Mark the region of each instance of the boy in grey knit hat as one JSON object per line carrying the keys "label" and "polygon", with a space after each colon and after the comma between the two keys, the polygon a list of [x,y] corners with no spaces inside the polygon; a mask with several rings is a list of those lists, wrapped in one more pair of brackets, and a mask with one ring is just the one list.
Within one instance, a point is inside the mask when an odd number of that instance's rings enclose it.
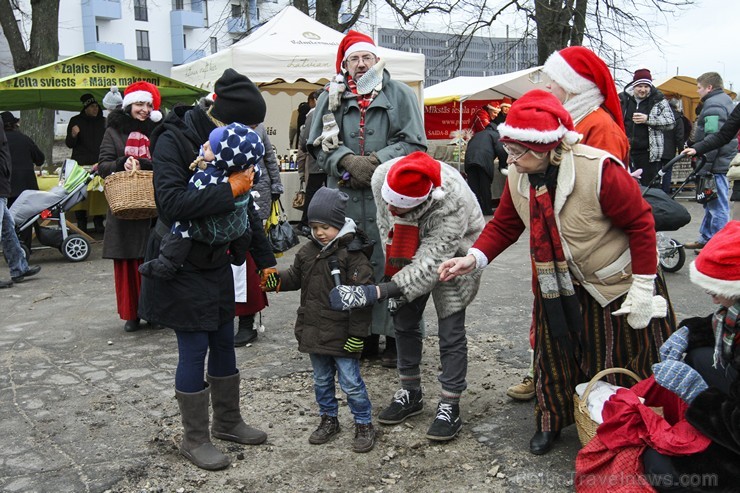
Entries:
{"label": "boy in grey knit hat", "polygon": [[363,308],[341,313],[331,311],[329,305],[329,293],[335,285],[364,285],[373,283],[373,268],[370,262],[373,245],[364,232],[358,229],[352,219],[345,216],[348,195],[340,190],[322,187],[315,194],[308,208],[308,221],[311,228],[311,238],[296,254],[293,266],[280,270],[277,283],[262,285],[265,291],[280,291],[301,290],[300,305],[295,326],[295,336],[299,343],[299,352],[309,353],[313,369],[315,393],[321,419],[319,426],[309,437],[309,444],[325,444],[339,433],[338,404],[335,394],[335,375],[339,377],[340,386],[347,395],[347,402],[355,422],[355,436],[352,447],[355,453],[369,452],[375,445],[375,432],[371,419],[371,405],[365,385],[360,374],[359,358],[364,344],[363,340],[369,333],[372,320],[372,308]]}

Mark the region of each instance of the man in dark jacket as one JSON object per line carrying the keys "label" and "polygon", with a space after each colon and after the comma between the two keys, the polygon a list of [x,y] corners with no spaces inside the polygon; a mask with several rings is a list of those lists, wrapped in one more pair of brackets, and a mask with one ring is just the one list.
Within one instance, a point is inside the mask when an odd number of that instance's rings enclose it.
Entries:
{"label": "man in dark jacket", "polygon": [[476,197],[484,215],[493,215],[492,207],[491,186],[494,174],[494,159],[498,158],[499,167],[502,171],[507,168],[506,163],[508,156],[500,142],[496,124],[490,122],[483,130],[475,134],[468,143],[465,154],[465,168],[468,184]]}
{"label": "man in dark jacket", "polygon": [[[700,250],[712,236],[726,225],[730,218],[728,192],[728,183],[726,175],[729,169],[729,164],[737,153],[738,144],[737,139],[733,139],[718,149],[705,154],[706,162],[699,173],[711,173],[715,178],[717,198],[708,202],[703,205],[705,213],[700,227],[697,241],[683,244],[685,247]],[[717,72],[707,72],[697,78],[697,92],[701,97],[702,109],[697,119],[697,126],[694,140],[698,142],[703,140],[707,136],[719,132],[727,121],[734,108],[731,98],[724,92],[722,78]]]}
{"label": "man in dark jacket", "polygon": [[10,287],[15,283],[23,282],[25,278],[35,275],[41,270],[41,266],[29,266],[20,244],[16,233],[14,220],[7,207],[7,201],[11,191],[11,156],[8,143],[4,129],[0,127],[0,241],[4,254],[10,269],[11,281],[0,280],[0,289]]}
{"label": "man in dark jacket", "polygon": [[[66,146],[73,149],[71,159],[76,161],[82,166],[92,166],[98,162],[100,146],[107,126],[100,107],[92,94],[86,93],[80,97],[83,107],[82,111],[69,120],[65,142]],[[79,228],[86,232],[88,219],[86,210],[77,210],[75,216]],[[95,233],[102,233],[104,226],[104,216],[94,216]]]}
{"label": "man in dark jacket", "polygon": [[[211,443],[210,436],[243,444],[259,445],[267,439],[266,433],[246,425],[240,414],[240,375],[236,365],[234,342],[235,293],[230,263],[244,263],[244,252],[248,247],[258,268],[267,274],[276,262],[255,210],[249,207],[250,228],[243,237],[245,245],[227,253],[228,245],[214,245],[193,241],[188,258],[172,280],[143,278],[139,313],[142,319],[174,329],[177,337],[179,358],[175,378],[175,388],[184,430],[180,452],[198,467],[209,470],[224,469],[231,460]],[[155,199],[158,211],[158,220],[148,242],[146,260],[158,256],[162,234],[169,231],[174,220],[186,220],[234,211],[236,197],[248,191],[253,183],[241,173],[233,173],[227,182],[197,190],[189,190],[187,185],[192,173],[189,168],[202,144],[217,125],[237,122],[250,126],[264,121],[266,105],[257,87],[246,77],[228,68],[215,84],[216,99],[207,112],[201,104],[192,107],[180,106],[170,112],[152,136]],[[213,408],[213,426],[209,432],[209,402]]]}
{"label": "man in dark jacket", "polygon": [[630,144],[630,168],[633,172],[641,168],[642,172],[640,179],[641,184],[647,186],[657,174],[663,153],[664,145],[663,131],[672,129],[675,123],[674,116],[664,96],[653,84],[651,73],[648,69],[639,69],[634,73],[633,80],[619,96],[622,109],[625,128]]}
{"label": "man in dark jacket", "polygon": [[[18,130],[20,120],[8,111],[0,113],[11,155],[12,167],[11,192],[8,202],[9,208],[24,190],[38,190],[38,186],[34,166],[40,166],[44,163],[45,157],[43,153],[32,139]],[[32,228],[28,228],[18,234],[19,239],[30,252],[32,237]],[[38,228],[37,224],[33,225]]]}

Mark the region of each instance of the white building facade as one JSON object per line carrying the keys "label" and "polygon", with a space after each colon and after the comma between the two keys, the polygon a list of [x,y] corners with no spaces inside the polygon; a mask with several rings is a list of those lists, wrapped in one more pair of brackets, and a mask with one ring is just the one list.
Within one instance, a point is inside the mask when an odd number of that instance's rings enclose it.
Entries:
{"label": "white building facade", "polygon": [[[286,4],[288,0],[61,0],[59,12],[59,59],[95,50],[166,76],[170,76],[170,68],[212,54],[246,36],[251,28],[267,20]],[[14,74],[11,56],[4,36],[0,36],[0,76]],[[23,33],[30,33],[30,20],[19,16],[18,20]],[[29,0],[22,0],[24,11],[30,12]]]}

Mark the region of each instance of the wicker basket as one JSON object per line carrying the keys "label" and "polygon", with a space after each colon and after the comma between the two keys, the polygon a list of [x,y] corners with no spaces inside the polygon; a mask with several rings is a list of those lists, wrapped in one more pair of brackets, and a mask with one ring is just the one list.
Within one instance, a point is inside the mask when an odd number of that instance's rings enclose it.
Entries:
{"label": "wicker basket", "polygon": [[583,446],[587,445],[590,440],[596,435],[596,430],[599,425],[591,418],[586,404],[588,396],[596,382],[603,378],[604,376],[615,373],[621,373],[629,376],[637,382],[641,381],[640,377],[630,370],[622,368],[607,368],[597,373],[589,382],[581,399],[576,392],[573,397],[574,405],[574,417],[579,439]]}
{"label": "wicker basket", "polygon": [[131,220],[152,218],[157,216],[153,185],[153,171],[132,170],[114,173],[105,178],[104,187],[104,192],[112,213],[116,218]]}

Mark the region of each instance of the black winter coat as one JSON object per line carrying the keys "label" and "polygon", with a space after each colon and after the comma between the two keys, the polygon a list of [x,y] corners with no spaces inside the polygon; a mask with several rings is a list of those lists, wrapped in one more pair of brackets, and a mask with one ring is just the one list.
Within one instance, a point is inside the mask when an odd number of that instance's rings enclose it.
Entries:
{"label": "black winter coat", "polygon": [[[71,158],[83,166],[92,165],[98,162],[101,144],[106,128],[106,120],[101,109],[96,117],[90,117],[85,114],[84,110],[70,119],[67,129],[65,143],[67,147],[73,149]],[[71,131],[74,126],[79,127],[79,132],[76,137],[72,136]]]}
{"label": "black winter coat", "polygon": [[[235,304],[233,280],[230,262],[243,263],[243,255],[234,260],[227,252],[228,245],[212,246],[193,240],[191,250],[185,263],[172,280],[143,277],[139,309],[140,318],[181,331],[216,331],[220,325],[233,321]],[[161,225],[168,232],[174,220],[186,220],[234,211],[235,207],[230,185],[226,183],[206,187],[201,190],[188,190],[188,182],[193,173],[188,167],[196,157],[201,146],[215,127],[201,107],[180,106],[170,112],[152,136],[155,196]],[[274,266],[276,261],[262,229],[262,223],[252,206],[249,211],[250,229],[243,238],[239,248],[234,248],[235,253],[249,249],[259,269]],[[162,237],[154,230],[147,246],[146,260],[158,257]]]}
{"label": "black winter coat", "polygon": [[16,129],[11,131],[6,131],[6,136],[9,146],[12,164],[11,189],[10,198],[17,198],[23,190],[38,190],[38,185],[36,177],[34,165],[40,166],[44,163],[45,155],[31,138]]}
{"label": "black winter coat", "polygon": [[[127,159],[125,155],[125,144],[130,133],[137,130],[149,137],[157,124],[148,119],[142,122],[135,119],[118,109],[110,112],[108,118],[108,125],[101,144],[98,169],[100,176],[104,178],[113,173],[125,171],[124,164]],[[103,258],[118,259],[143,259],[152,223],[150,219],[133,220],[117,219],[108,208],[103,247]],[[139,158],[139,163],[142,170],[152,170],[152,160]]]}
{"label": "black winter coat", "polygon": [[329,293],[335,285],[330,272],[329,258],[335,255],[339,263],[341,280],[343,285],[365,285],[373,282],[373,268],[370,262],[373,245],[365,233],[358,231],[343,235],[323,252],[321,244],[312,238],[310,242],[302,247],[296,255],[292,267],[280,271],[281,291],[301,290],[300,302],[295,328],[295,336],[299,343],[299,351],[311,354],[319,354],[343,357],[359,358],[361,353],[349,353],[342,348],[350,336],[363,338],[369,335],[372,321],[372,307],[343,312],[331,310],[329,304]]}
{"label": "black winter coat", "polygon": [[475,134],[469,142],[466,148],[465,157],[465,171],[468,172],[470,168],[476,166],[484,169],[489,178],[493,179],[494,172],[493,161],[497,156],[499,160],[499,167],[506,167],[507,154],[499,140],[500,136],[497,130],[497,124],[490,123],[481,131]]}
{"label": "black winter coat", "polygon": [[8,141],[4,130],[0,124],[0,197],[6,198],[10,196],[11,190],[11,158]]}

